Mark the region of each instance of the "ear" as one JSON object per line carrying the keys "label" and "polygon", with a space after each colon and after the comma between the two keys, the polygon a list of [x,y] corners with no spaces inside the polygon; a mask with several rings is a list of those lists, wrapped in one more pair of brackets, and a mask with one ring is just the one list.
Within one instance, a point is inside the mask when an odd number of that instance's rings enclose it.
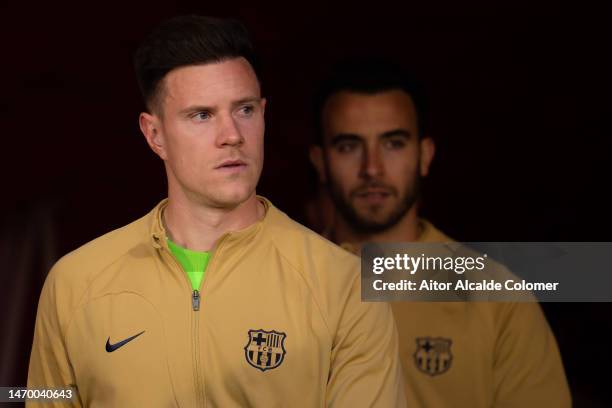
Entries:
{"label": "ear", "polygon": [[265,110],[267,103],[267,99],[262,97],[260,100],[260,105],[262,112],[262,114],[265,114]]}
{"label": "ear", "polygon": [[157,116],[144,112],[142,112],[139,117],[139,123],[140,129],[150,147],[162,160],[166,160],[167,158],[163,135],[161,131],[160,120]]}
{"label": "ear", "polygon": [[311,145],[309,151],[309,156],[311,164],[313,165],[319,177],[319,181],[323,184],[327,182],[326,178],[325,165],[323,155],[323,148],[319,145]]}
{"label": "ear", "polygon": [[435,143],[431,137],[424,137],[420,142],[420,173],[422,177],[428,176],[430,166],[435,154]]}

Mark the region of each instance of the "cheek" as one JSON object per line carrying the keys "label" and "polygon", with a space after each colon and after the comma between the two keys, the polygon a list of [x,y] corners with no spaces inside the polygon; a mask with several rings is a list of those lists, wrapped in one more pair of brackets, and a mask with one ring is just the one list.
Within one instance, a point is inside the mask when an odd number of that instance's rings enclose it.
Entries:
{"label": "cheek", "polygon": [[411,151],[391,151],[384,157],[386,173],[387,178],[394,181],[399,185],[405,185],[408,181],[413,180],[418,169],[418,155],[415,151],[409,150]]}
{"label": "cheek", "polygon": [[255,159],[261,162],[263,159],[264,143],[264,137],[265,127],[263,117],[239,123],[240,132],[243,136],[245,142],[241,150],[247,154],[251,159]]}
{"label": "cheek", "polygon": [[333,180],[344,190],[348,190],[354,187],[359,181],[360,161],[358,155],[337,154],[332,152],[328,158],[327,162],[329,165],[329,172]]}
{"label": "cheek", "polygon": [[198,136],[196,128],[179,123],[166,127],[166,137],[165,139],[168,153],[173,157],[178,158],[185,155],[194,150],[196,145],[202,142],[203,138]]}
{"label": "cheek", "polygon": [[201,134],[197,134],[186,129],[175,129],[174,133],[169,134],[166,145],[169,165],[178,173],[184,177],[192,178],[198,175],[206,174],[204,169],[209,168],[214,158],[212,154],[215,151],[213,139]]}

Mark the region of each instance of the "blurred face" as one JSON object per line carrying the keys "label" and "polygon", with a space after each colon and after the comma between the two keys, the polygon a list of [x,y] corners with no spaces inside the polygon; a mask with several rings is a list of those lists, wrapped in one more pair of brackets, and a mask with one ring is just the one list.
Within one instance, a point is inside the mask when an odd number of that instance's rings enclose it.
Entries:
{"label": "blurred face", "polygon": [[372,94],[363,94],[344,91],[332,95],[325,104],[322,114],[323,136],[324,140],[323,155],[324,173],[321,178],[327,183],[333,200],[341,215],[357,230],[363,232],[376,232],[384,230],[397,223],[415,203],[418,197],[420,178],[427,173],[432,153],[430,139],[419,140],[415,107],[409,95],[399,89]]}
{"label": "blurred face", "polygon": [[184,195],[191,201],[208,206],[222,208],[235,207],[253,195],[262,170],[265,99],[261,98],[258,80],[250,64],[244,58],[235,58],[223,62],[177,68],[169,72],[163,80],[159,111],[153,115],[141,113],[141,128],[151,147],[165,162],[170,192],[177,191]]}

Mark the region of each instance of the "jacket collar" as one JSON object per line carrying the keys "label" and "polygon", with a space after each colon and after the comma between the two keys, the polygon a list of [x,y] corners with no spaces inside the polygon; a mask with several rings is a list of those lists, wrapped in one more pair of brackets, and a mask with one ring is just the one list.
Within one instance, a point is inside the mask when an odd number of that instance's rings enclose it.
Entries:
{"label": "jacket collar", "polygon": [[[432,223],[424,219],[420,218],[419,223],[420,234],[415,242],[420,243],[444,243],[454,241],[447,236],[433,225]],[[357,254],[358,252],[358,247],[354,243],[348,242],[343,242],[338,245],[348,251]],[[327,230],[327,236],[325,232],[321,235],[329,239],[331,235],[331,230]]]}
{"label": "jacket collar", "polygon": [[[269,200],[262,196],[257,195],[257,199],[264,205],[265,211],[264,217],[260,220],[245,228],[237,231],[231,231],[221,236],[217,242],[224,241],[224,245],[229,244],[229,245],[250,240],[254,238],[275,215],[274,213],[278,211]],[[163,212],[167,206],[168,202],[168,198],[164,198],[149,214],[150,222],[150,235],[151,243],[156,249],[167,248],[167,235],[162,218]]]}

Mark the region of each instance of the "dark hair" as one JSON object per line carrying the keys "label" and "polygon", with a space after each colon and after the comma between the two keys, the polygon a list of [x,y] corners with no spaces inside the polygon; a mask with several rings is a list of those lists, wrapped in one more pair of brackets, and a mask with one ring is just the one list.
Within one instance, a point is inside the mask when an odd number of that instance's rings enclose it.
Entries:
{"label": "dark hair", "polygon": [[231,58],[244,57],[257,73],[257,67],[255,54],[246,28],[237,20],[190,15],[175,17],[162,23],[149,34],[134,54],[134,66],[139,86],[148,110],[152,110],[159,102],[161,90],[161,82],[167,73],[178,67],[218,62]]}
{"label": "dark hair", "polygon": [[320,86],[314,98],[315,134],[314,142],[321,145],[323,141],[322,118],[322,112],[325,104],[330,97],[338,92],[345,91],[367,94],[374,94],[385,91],[396,90],[402,90],[410,96],[415,106],[417,115],[417,127],[420,138],[424,135],[424,123],[423,114],[426,103],[421,83],[399,66],[389,61],[380,59],[360,59],[346,60],[336,65],[331,74]]}

